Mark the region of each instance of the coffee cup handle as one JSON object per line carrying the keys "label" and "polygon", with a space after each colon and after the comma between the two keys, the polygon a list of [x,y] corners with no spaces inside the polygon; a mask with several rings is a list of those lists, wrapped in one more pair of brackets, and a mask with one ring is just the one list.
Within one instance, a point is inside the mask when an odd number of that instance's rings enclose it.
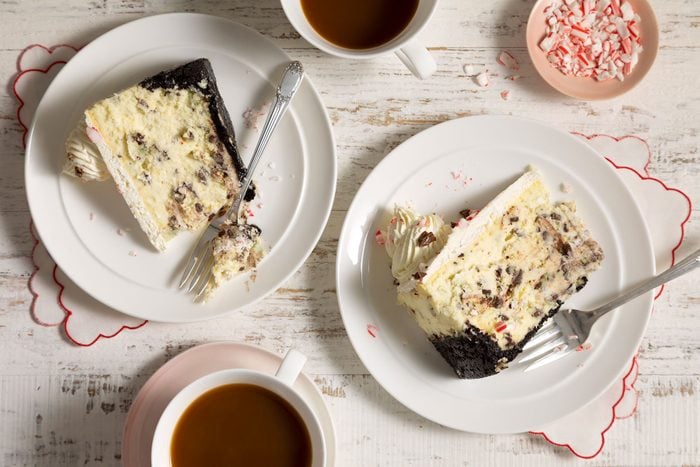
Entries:
{"label": "coffee cup handle", "polygon": [[398,57],[403,63],[414,75],[420,79],[425,79],[432,75],[437,69],[437,65],[431,53],[421,44],[414,40],[409,42],[395,52]]}
{"label": "coffee cup handle", "polygon": [[301,371],[307,360],[307,357],[295,349],[290,349],[283,360],[276,372],[275,377],[279,379],[283,382],[291,386],[293,385]]}

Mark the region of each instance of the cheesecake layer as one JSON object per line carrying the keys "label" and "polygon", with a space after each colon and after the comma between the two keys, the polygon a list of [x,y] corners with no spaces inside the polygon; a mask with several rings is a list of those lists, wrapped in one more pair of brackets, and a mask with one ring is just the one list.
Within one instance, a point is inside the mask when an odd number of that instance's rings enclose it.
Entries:
{"label": "cheesecake layer", "polygon": [[207,292],[208,299],[215,289],[235,275],[254,270],[264,255],[264,250],[261,240],[261,229],[253,224],[236,224],[230,221],[221,225],[219,234],[212,241],[212,249],[214,258],[213,273]]}
{"label": "cheesecake layer", "polygon": [[211,219],[227,210],[240,188],[239,180],[245,172],[236,148],[233,128],[218,91],[213,73],[207,59],[201,59],[157,75],[96,103],[85,112],[88,136],[96,144],[109,171],[135,217],[153,245],[161,251],[179,231],[200,229]]}

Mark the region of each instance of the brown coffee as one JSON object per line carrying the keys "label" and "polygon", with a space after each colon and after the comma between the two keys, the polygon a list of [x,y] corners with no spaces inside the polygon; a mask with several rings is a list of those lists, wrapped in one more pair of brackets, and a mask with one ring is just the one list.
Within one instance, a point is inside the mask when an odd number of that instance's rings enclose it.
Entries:
{"label": "brown coffee", "polygon": [[330,42],[338,46],[350,49],[367,49],[379,46],[388,42],[400,34],[411,21],[418,7],[419,0],[301,0],[301,5],[306,18],[318,34]]}
{"label": "brown coffee", "polygon": [[310,467],[312,460],[311,440],[308,430],[297,411],[287,402],[275,393],[259,386],[248,384],[229,384],[211,390],[198,397],[182,414],[175,427],[170,448],[172,467],[228,466],[263,467],[275,466],[284,467]]}

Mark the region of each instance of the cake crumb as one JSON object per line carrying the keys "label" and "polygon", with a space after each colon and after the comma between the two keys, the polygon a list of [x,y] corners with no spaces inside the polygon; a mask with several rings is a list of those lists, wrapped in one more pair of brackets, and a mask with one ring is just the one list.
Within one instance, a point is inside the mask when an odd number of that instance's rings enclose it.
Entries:
{"label": "cake crumb", "polygon": [[265,205],[261,202],[257,204],[257,208],[260,209],[262,209],[264,206]]}
{"label": "cake crumb", "polygon": [[464,66],[463,64],[463,70],[466,76],[468,77],[472,77],[475,75],[475,71],[473,66],[469,64],[465,64]]}
{"label": "cake crumb", "polygon": [[117,231],[116,231],[119,236],[123,236],[124,235],[124,231],[120,228],[118,228]]}
{"label": "cake crumb", "polygon": [[134,250],[130,250],[128,254],[133,257],[137,256],[136,252]]}
{"label": "cake crumb", "polygon": [[91,212],[89,214],[89,220],[92,221],[94,220],[94,214],[95,213]]}
{"label": "cake crumb", "polygon": [[572,188],[570,184],[563,182],[560,185],[560,191],[564,193],[570,193],[572,192]]}
{"label": "cake crumb", "polygon": [[276,168],[276,164],[273,162],[269,162],[267,165],[268,168],[274,170]]}
{"label": "cake crumb", "polygon": [[452,170],[451,175],[454,180],[457,180],[461,178],[462,174],[461,172],[457,171],[453,171]]}
{"label": "cake crumb", "polygon": [[281,181],[281,177],[277,176],[271,176],[273,177],[269,177],[269,180],[274,182],[278,182]]}

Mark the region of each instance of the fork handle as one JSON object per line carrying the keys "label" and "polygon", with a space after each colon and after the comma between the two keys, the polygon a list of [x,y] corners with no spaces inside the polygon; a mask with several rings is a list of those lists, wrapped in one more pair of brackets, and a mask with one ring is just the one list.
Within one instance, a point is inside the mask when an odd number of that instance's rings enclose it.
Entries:
{"label": "fork handle", "polygon": [[591,320],[594,321],[601,316],[637,297],[661,285],[685,274],[700,266],[700,249],[699,249],[672,267],[660,274],[641,283],[609,302],[596,309],[591,311]]}
{"label": "fork handle", "polygon": [[242,183],[240,192],[234,204],[224,218],[228,218],[232,215],[238,222],[240,207],[249,187],[251,183],[254,171],[273,133],[286,111],[303,78],[303,69],[300,62],[294,61],[289,64],[285,71],[281,82],[277,88],[273,104],[268,114],[247,169],[246,175]]}

